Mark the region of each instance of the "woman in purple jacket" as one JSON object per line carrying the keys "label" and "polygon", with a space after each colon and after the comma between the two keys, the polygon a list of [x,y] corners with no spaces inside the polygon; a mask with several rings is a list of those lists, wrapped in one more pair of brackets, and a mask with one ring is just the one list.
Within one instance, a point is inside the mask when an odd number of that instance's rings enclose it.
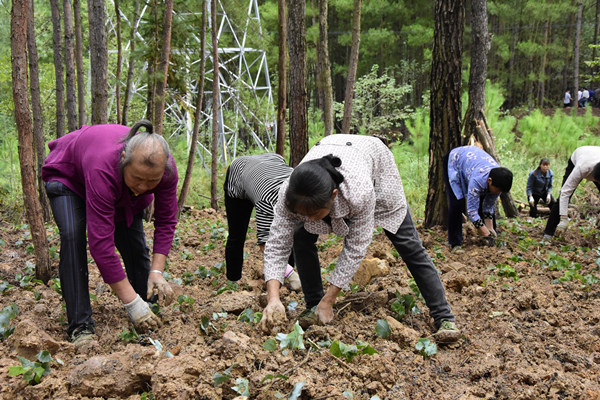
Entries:
{"label": "woman in purple jacket", "polygon": [[[62,291],[66,306],[68,322],[67,334],[72,342],[79,345],[93,338],[94,324],[89,296],[86,245],[86,228],[90,252],[98,267],[103,279],[114,291],[125,307],[131,320],[140,331],[156,328],[160,323],[146,301],[155,293],[168,304],[172,299],[173,291],[162,275],[164,265],[172,243],[176,222],[177,203],[176,192],[178,177],[176,167],[167,143],[162,136],[152,133],[152,123],[143,119],[131,128],[119,125],[102,125],[86,126],[49,143],[50,152],[42,169],[42,176],[60,234],[61,242],[59,272]],[[143,231],[142,212],[154,200],[155,209],[153,257],[151,262]],[[114,247],[119,250],[125,267],[124,271]],[[146,128],[146,132],[137,132],[142,127]]]}

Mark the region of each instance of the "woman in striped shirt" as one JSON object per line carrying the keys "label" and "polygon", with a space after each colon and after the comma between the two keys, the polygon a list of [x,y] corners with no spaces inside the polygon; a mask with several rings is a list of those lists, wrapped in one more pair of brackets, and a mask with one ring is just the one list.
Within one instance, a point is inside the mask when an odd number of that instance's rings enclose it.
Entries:
{"label": "woman in striped shirt", "polygon": [[[253,208],[256,208],[256,219],[258,244],[262,251],[268,238],[274,214],[273,209],[278,199],[278,194],[281,184],[288,179],[293,169],[287,165],[280,155],[272,153],[265,153],[260,155],[243,156],[235,159],[228,168],[224,185],[225,201],[229,233],[226,245],[226,275],[229,280],[235,281],[240,280],[243,262],[243,253],[249,222]],[[293,290],[299,290],[301,286],[298,274],[292,269],[294,255],[290,255],[285,276]]]}

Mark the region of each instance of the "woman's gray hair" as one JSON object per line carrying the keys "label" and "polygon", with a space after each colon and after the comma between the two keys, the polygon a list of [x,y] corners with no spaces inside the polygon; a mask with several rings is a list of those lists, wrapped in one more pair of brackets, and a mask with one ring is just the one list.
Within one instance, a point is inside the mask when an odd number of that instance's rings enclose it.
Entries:
{"label": "woman's gray hair", "polygon": [[[172,168],[169,162],[169,156],[170,152],[168,144],[162,135],[157,134],[153,132],[153,125],[149,120],[143,119],[133,125],[129,133],[123,140],[124,145],[122,151],[125,153],[121,160],[120,165],[121,170],[131,163],[133,153],[140,147],[149,145],[154,148],[156,144],[162,149],[165,161],[164,167],[166,172],[171,172]],[[156,159],[154,152],[146,152],[140,161],[145,165],[152,168],[159,166]],[[142,127],[146,128],[146,132],[137,132]]]}

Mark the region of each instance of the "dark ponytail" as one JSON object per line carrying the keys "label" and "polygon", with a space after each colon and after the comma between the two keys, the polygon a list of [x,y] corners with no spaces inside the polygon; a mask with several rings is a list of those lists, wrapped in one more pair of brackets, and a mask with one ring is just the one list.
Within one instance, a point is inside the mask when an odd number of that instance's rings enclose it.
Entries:
{"label": "dark ponytail", "polygon": [[336,168],[341,166],[341,159],[330,154],[321,158],[301,163],[298,167],[296,167],[290,177],[285,199],[285,206],[292,212],[297,213],[298,211],[307,212],[315,211],[329,206],[334,189],[337,189],[344,179],[344,177]]}
{"label": "dark ponytail", "polygon": [[538,166],[533,174],[537,176],[540,171],[542,165],[547,164],[549,165],[550,164],[550,160],[547,158],[542,158],[539,163]]}
{"label": "dark ponytail", "polygon": [[123,142],[128,142],[133,136],[137,134],[137,133],[141,127],[144,127],[148,133],[153,133],[153,127],[152,122],[146,119],[142,119],[133,125],[130,130],[128,134],[123,140]]}

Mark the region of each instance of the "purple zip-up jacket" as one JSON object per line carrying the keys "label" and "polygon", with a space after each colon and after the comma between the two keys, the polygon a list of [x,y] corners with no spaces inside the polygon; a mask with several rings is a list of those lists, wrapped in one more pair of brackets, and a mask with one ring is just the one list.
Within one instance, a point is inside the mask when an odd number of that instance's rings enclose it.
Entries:
{"label": "purple zip-up jacket", "polygon": [[89,249],[106,283],[115,283],[127,277],[115,250],[114,234],[116,222],[125,221],[128,226],[132,223],[134,217],[155,200],[154,221],[155,228],[153,252],[168,255],[172,242],[177,221],[177,188],[178,176],[173,157],[169,155],[172,172],[165,172],[159,184],[149,192],[135,197],[125,184],[120,167],[120,158],[124,144],[122,141],[129,132],[130,128],[122,125],[94,125],[81,128],[49,143],[50,152],[42,169],[42,179],[46,182],[55,180],[59,181],[85,200]]}

